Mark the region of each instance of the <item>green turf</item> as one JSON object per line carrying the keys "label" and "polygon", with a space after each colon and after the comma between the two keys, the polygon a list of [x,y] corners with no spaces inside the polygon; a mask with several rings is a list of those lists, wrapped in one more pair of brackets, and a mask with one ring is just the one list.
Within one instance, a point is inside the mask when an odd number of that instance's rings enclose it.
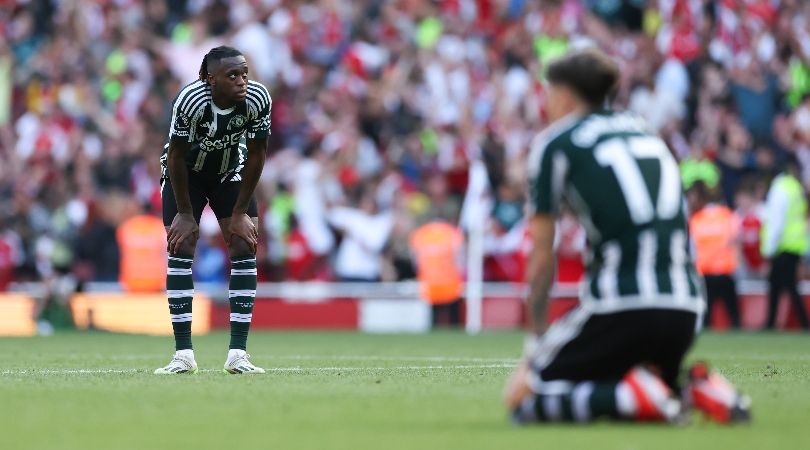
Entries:
{"label": "green turf", "polygon": [[[450,332],[413,336],[384,336],[347,333],[254,333],[248,343],[256,364],[282,369],[263,376],[229,376],[221,373],[228,336],[219,333],[195,338],[196,356],[203,372],[195,376],[157,377],[150,370],[167,362],[173,348],[169,338],[100,334],[67,333],[48,338],[0,339],[0,449],[184,449],[230,448],[315,449],[502,449],[533,448],[556,449],[787,449],[810,448],[810,337],[801,335],[703,335],[692,357],[708,358],[730,378],[753,395],[755,420],[751,426],[724,428],[698,420],[683,429],[663,426],[600,423],[593,426],[541,426],[519,429],[508,424],[500,403],[500,392],[510,364],[522,348],[520,333],[488,333],[476,338]],[[117,369],[112,373],[69,373],[70,369]]]}

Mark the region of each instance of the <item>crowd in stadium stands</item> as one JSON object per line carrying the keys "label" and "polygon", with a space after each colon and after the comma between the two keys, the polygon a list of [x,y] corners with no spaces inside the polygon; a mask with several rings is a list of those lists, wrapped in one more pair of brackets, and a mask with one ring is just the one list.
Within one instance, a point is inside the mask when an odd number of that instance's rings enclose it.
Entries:
{"label": "crowd in stadium stands", "polygon": [[[760,211],[771,179],[790,154],[799,159],[803,186],[810,186],[810,6],[802,0],[269,0],[114,0],[98,1],[20,0],[0,11],[0,287],[9,281],[46,280],[68,272],[78,280],[115,281],[119,271],[118,224],[135,214],[160,214],[159,156],[167,135],[171,100],[182,86],[196,78],[202,56],[213,46],[229,43],[246,53],[252,77],[268,85],[273,96],[271,150],[258,191],[262,229],[259,255],[261,280],[297,279],[396,280],[415,276],[408,238],[418,226],[438,219],[459,224],[472,162],[482,160],[488,172],[484,187],[472,189],[491,209],[485,228],[486,280],[521,281],[527,244],[524,229],[525,159],[531,138],[545,126],[542,72],[546,63],[569,49],[598,44],[621,62],[622,76],[615,103],[641,114],[663,136],[680,162],[686,188],[701,182],[741,216],[741,271],[750,276],[762,275],[766,264],[759,252]],[[204,214],[194,275],[204,281],[225,281],[227,258],[214,214]],[[574,217],[561,218],[559,279],[574,282],[581,274],[586,237]]]}

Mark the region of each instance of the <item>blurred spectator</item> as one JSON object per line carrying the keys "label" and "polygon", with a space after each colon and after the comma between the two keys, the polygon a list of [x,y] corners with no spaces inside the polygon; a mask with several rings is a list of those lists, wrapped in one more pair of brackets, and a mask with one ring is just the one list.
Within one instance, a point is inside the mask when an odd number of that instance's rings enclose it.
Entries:
{"label": "blurred spectator", "polygon": [[121,257],[120,266],[120,282],[127,291],[134,292],[152,292],[159,291],[165,287],[166,273],[164,261],[167,256],[166,243],[166,232],[161,218],[153,215],[144,214],[139,211],[133,211],[133,215],[122,222],[117,229],[117,239]]}
{"label": "blurred spectator", "polygon": [[739,121],[737,117],[731,117],[721,138],[718,156],[718,164],[721,175],[721,185],[724,201],[730,205],[733,201],[733,195],[737,190],[743,178],[755,168],[755,160],[753,156],[753,144],[750,133]]}
{"label": "blurred spectator", "polygon": [[[509,254],[520,239],[519,203],[525,189],[525,155],[530,138],[545,125],[542,71],[549,61],[570,49],[596,44],[619,60],[623,74],[613,103],[643,115],[660,132],[682,164],[685,185],[697,179],[720,185],[728,207],[745,179],[769,177],[787,154],[800,160],[802,184],[810,187],[810,4],[795,0],[744,1],[658,0],[433,1],[429,0],[199,1],[120,1],[110,2],[11,2],[0,25],[0,238],[12,248],[14,281],[41,280],[54,270],[70,270],[82,281],[118,279],[118,248],[113,237],[121,219],[114,204],[124,195],[156,214],[160,204],[157,160],[167,135],[171,98],[195,77],[203,54],[211,47],[226,42],[244,51],[253,77],[269,86],[273,97],[271,151],[258,194],[263,216],[259,262],[262,279],[334,277],[345,243],[339,244],[327,218],[355,189],[365,189],[382,214],[393,217],[388,245],[376,246],[374,278],[403,279],[413,276],[406,236],[417,226],[438,219],[457,224],[473,162],[485,162],[492,201],[487,239]],[[515,269],[487,274],[498,280],[515,279]],[[317,271],[298,270],[315,261]],[[217,262],[214,244],[208,264]]]}
{"label": "blurred spectator", "polygon": [[0,292],[5,291],[13,278],[13,274],[15,263],[13,256],[14,251],[10,244],[4,239],[0,239]]}
{"label": "blurred spectator", "polygon": [[757,142],[771,140],[772,134],[772,126],[781,98],[777,76],[764,68],[754,55],[740,52],[731,72],[730,92],[735,103],[737,112],[742,123]]}
{"label": "blurred spectator", "polygon": [[460,229],[445,222],[436,221],[421,226],[413,231],[409,239],[409,244],[412,250],[416,265],[422,299],[432,305],[433,325],[459,325],[461,300],[464,286],[463,279],[461,251],[463,240],[463,235]]}
{"label": "blurred spectator", "polygon": [[335,266],[335,274],[341,281],[380,281],[382,276],[382,251],[388,241],[393,224],[393,218],[390,212],[378,212],[375,201],[371,192],[358,189],[355,199],[356,207],[337,207],[328,212],[328,222],[337,229],[342,236],[336,257]]}
{"label": "blurred spectator", "polygon": [[556,281],[563,283],[575,283],[580,282],[585,273],[585,264],[587,248],[587,238],[585,229],[578,221],[576,217],[570,209],[566,207],[557,223],[555,238],[557,251],[557,266]]}
{"label": "blurred spectator", "polygon": [[76,250],[74,266],[74,270],[81,281],[117,281],[119,274],[119,248],[117,244],[115,222],[110,219],[110,212],[116,200],[112,199],[104,202],[104,204],[91,204],[87,219],[80,230],[76,242]]}
{"label": "blurred spectator", "polygon": [[694,244],[697,271],[704,279],[707,303],[704,318],[704,326],[712,327],[713,305],[718,298],[723,300],[733,328],[740,329],[740,316],[736,284],[734,276],[737,269],[738,220],[731,209],[724,205],[715,203],[712,192],[703,182],[695,182],[687,192],[687,199],[691,213],[689,220],[689,232]]}
{"label": "blurred spectator", "polygon": [[766,206],[766,219],[763,227],[762,254],[771,261],[769,280],[769,307],[765,329],[774,329],[778,307],[783,292],[787,291],[792,305],[796,311],[802,327],[806,330],[810,329],[810,325],[804,303],[798,292],[798,265],[801,258],[807,253],[810,243],[807,232],[807,200],[803,189],[797,178],[799,174],[798,160],[789,158],[782,173],[774,179],[769,191]]}
{"label": "blurred spectator", "polygon": [[499,228],[495,230],[489,230],[484,241],[484,281],[502,281],[521,282],[525,281],[526,263],[526,255],[525,248],[528,240],[526,222],[522,219],[508,230],[504,230],[494,222],[490,226]]}
{"label": "blurred spectator", "polygon": [[416,228],[416,224],[410,203],[414,201],[415,194],[397,195],[393,200],[393,221],[390,242],[386,256],[389,262],[387,281],[415,280],[417,274],[414,262],[414,258],[411,252],[409,238]]}
{"label": "blurred spectator", "polygon": [[743,275],[748,278],[762,277],[766,268],[766,262],[761,253],[761,232],[764,215],[764,205],[758,199],[754,187],[743,187],[738,192],[735,198],[736,209],[735,213],[739,220],[740,244],[743,263],[740,267]]}
{"label": "blurred spectator", "polygon": [[424,189],[426,197],[427,208],[415,218],[418,224],[422,224],[438,220],[448,222],[455,222],[458,220],[461,206],[456,197],[450,194],[447,180],[444,174],[434,172],[425,175]]}
{"label": "blurred spectator", "polygon": [[491,213],[492,217],[488,224],[484,247],[484,279],[494,281],[507,281],[520,282],[525,278],[525,262],[521,247],[525,238],[526,230],[523,211],[524,201],[521,195],[521,190],[512,184],[502,183],[497,188]]}
{"label": "blurred spectator", "polygon": [[303,234],[294,217],[292,217],[291,229],[287,241],[284,278],[293,281],[329,280],[332,274],[329,269],[327,257],[323,255],[319,255],[312,251],[304,234]]}

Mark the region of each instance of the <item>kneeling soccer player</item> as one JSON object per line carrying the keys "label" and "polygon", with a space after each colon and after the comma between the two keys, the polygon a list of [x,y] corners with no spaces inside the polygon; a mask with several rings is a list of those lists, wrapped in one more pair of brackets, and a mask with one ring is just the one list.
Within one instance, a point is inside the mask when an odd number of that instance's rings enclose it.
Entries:
{"label": "kneeling soccer player", "polygon": [[[645,421],[676,421],[684,411],[677,384],[684,356],[692,344],[704,304],[701,287],[689,255],[683,196],[678,167],[664,142],[647,131],[643,121],[633,115],[609,111],[604,107],[618,80],[618,69],[610,58],[594,49],[569,54],[548,67],[547,110],[553,123],[533,140],[529,158],[531,213],[530,221],[534,247],[529,267],[530,290],[528,305],[533,333],[528,337],[523,360],[505,387],[505,400],[515,422],[522,423],[544,421],[587,421],[601,417]],[[572,207],[587,230],[592,252],[580,306],[545,330],[547,301],[553,277],[553,248],[555,216],[564,200]],[[719,422],[748,418],[748,401],[722,377],[699,364],[690,371],[691,381],[683,393],[686,401]]]}
{"label": "kneeling soccer player", "polygon": [[176,346],[175,355],[167,366],[157,369],[156,374],[195,373],[197,369],[191,342],[192,301],[193,295],[192,264],[198,233],[198,225],[205,205],[209,204],[217,217],[230,253],[231,271],[229,290],[231,338],[224,369],[228,374],[264,373],[263,369],[252,364],[246,352],[246,344],[252,313],[257,282],[257,274],[255,254],[258,236],[258,215],[254,192],[264,165],[270,122],[271,97],[263,84],[249,80],[246,59],[238,50],[228,47],[216,47],[203,58],[198,80],[184,87],[174,101],[169,140],[161,157],[163,216],[168,235],[168,252],[167,293]]}

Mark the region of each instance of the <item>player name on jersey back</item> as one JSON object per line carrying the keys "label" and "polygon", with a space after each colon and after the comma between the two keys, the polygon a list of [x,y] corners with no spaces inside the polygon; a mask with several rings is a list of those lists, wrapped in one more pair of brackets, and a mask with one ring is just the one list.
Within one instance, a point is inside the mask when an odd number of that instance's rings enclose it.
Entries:
{"label": "player name on jersey back", "polygon": [[531,210],[537,214],[556,214],[565,202],[574,211],[587,231],[591,252],[586,280],[582,287],[582,303],[598,311],[609,312],[627,309],[661,307],[700,311],[703,303],[698,281],[688,249],[685,207],[678,166],[666,145],[660,138],[649,132],[643,120],[632,114],[603,111],[583,116],[568,116],[554,123],[536,137],[532,143],[529,160]]}

